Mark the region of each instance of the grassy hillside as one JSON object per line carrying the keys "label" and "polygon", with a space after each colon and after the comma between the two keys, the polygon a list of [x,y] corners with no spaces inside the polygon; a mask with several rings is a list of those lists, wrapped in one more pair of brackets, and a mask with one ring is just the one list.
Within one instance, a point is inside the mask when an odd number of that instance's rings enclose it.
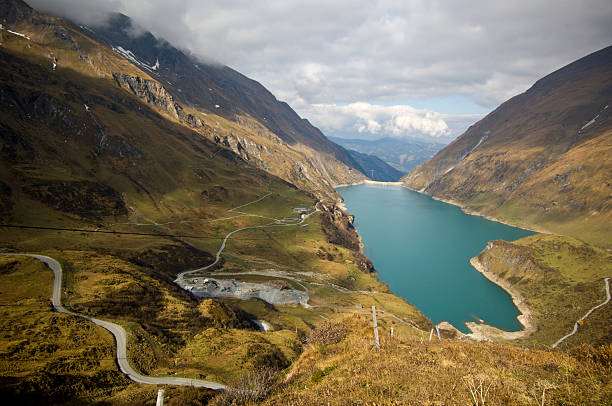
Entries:
{"label": "grassy hillside", "polygon": [[[175,246],[158,238],[121,235],[106,237],[94,234],[62,232],[62,238],[37,234],[12,245],[18,251],[36,251],[36,247],[60,244],[55,251],[42,251],[61,260],[66,272],[64,300],[68,307],[80,313],[120,322],[129,332],[128,352],[132,365],[144,374],[189,376],[230,383],[263,367],[286,368],[297,359],[302,350],[302,338],[308,335],[315,326],[337,313],[358,311],[367,314],[372,303],[387,314],[381,318],[404,334],[425,334],[415,327],[426,330],[430,324],[417,310],[388,292],[387,288],[372,275],[361,272],[353,262],[351,252],[344,248],[327,243],[318,219],[297,233],[264,232],[249,239],[237,238],[228,247],[223,266],[213,274],[222,279],[225,273],[242,281],[286,281],[308,292],[310,308],[303,308],[295,305],[275,306],[256,300],[241,301],[233,299],[214,300],[195,298],[172,283],[174,273],[165,253],[181,253],[181,245]],[[108,388],[97,388],[92,397],[115,399],[150,399],[155,392],[131,383],[109,383]],[[19,331],[33,322],[31,316],[20,318],[21,312],[30,315],[43,309],[19,309],[8,321]],[[37,398],[44,387],[37,383],[28,388],[27,393],[8,385],[2,389],[13,396]],[[51,272],[32,260],[24,260],[38,269],[37,276],[47,276],[38,285],[50,292]],[[117,373],[113,360],[112,338],[107,333],[106,368]],[[274,331],[266,333],[256,331],[251,319],[264,320],[273,326]],[[48,334],[33,334],[28,340],[31,346],[44,346],[49,340]],[[14,286],[28,286],[30,279],[3,280],[3,286],[12,291]],[[16,300],[18,309],[29,293],[16,289],[8,300]],[[82,321],[79,328],[105,335],[104,331]],[[83,396],[80,385],[66,395],[67,400]],[[24,369],[24,374],[37,374],[43,367],[33,364]],[[45,358],[50,360],[62,353],[59,348],[49,348]],[[97,345],[84,332],[81,345]],[[84,367],[78,359],[68,370],[78,372]],[[38,300],[48,313],[48,293]],[[98,350],[86,362],[98,362],[101,354]],[[59,402],[63,397],[52,393],[49,398]],[[272,269],[276,274],[264,276]],[[206,397],[208,392],[204,391],[199,397]],[[235,272],[247,274],[236,277]],[[8,258],[14,262],[22,259]]]}
{"label": "grassy hillside", "polygon": [[[572,63],[541,79],[525,92],[505,102],[424,164],[415,169],[402,179],[406,186],[461,206],[468,212],[480,214],[515,225],[553,233],[533,236],[512,243],[493,241],[477,258],[485,270],[507,282],[522,296],[532,313],[532,320],[537,330],[532,336],[519,340],[518,344],[533,346],[549,346],[572,330],[574,324],[588,310],[605,299],[603,278],[612,276],[610,252],[612,245],[612,208],[610,204],[611,185],[612,119],[609,95],[612,88],[612,47],[607,47]],[[608,331],[612,316],[608,305],[594,313],[578,332],[563,344],[570,347],[583,343],[609,344],[611,339]],[[491,337],[501,337],[500,331],[480,326]]]}
{"label": "grassy hillside", "polygon": [[277,405],[281,404],[304,405],[326,404],[333,405],[358,404],[437,404],[554,405],[608,405],[612,395],[610,381],[610,346],[599,348],[582,347],[571,353],[530,350],[489,343],[468,343],[451,340],[433,341],[399,333],[391,337],[388,325],[381,328],[382,348],[377,350],[372,350],[373,338],[371,321],[359,315],[336,319],[323,327],[325,331],[313,337],[300,358],[261,404]]}
{"label": "grassy hillside", "polygon": [[[135,384],[118,371],[115,360],[115,343],[112,335],[105,330],[82,319],[51,311],[50,301],[53,273],[40,262],[31,258],[17,257],[0,257],[0,281],[3,288],[0,294],[0,303],[3,309],[2,326],[3,335],[0,339],[0,391],[6,404],[90,404],[104,401],[113,404],[147,405],[155,395],[156,389],[146,385]],[[165,388],[172,404],[182,404],[190,399],[206,399],[212,397],[212,392],[202,391],[195,392],[186,388]]]}
{"label": "grassy hillside", "polygon": [[[293,183],[303,189],[323,195],[334,195],[332,185],[365,179],[364,175],[351,165],[358,166],[343,149],[327,140],[319,131],[302,120],[286,104],[278,102],[264,87],[227,68],[220,70],[221,78],[207,76],[201,72],[209,67],[194,68],[195,62],[168,44],[152,39],[154,48],[174,62],[166,61],[160,71],[148,69],[142,65],[127,59],[118,52],[91,37],[94,33],[72,25],[57,18],[37,13],[19,0],[6,0],[0,9],[6,29],[0,31],[3,50],[39,65],[50,75],[35,78],[47,87],[58,84],[73,72],[90,79],[101,87],[114,88],[112,92],[121,96],[110,101],[105,97],[84,98],[82,94],[72,100],[80,109],[87,105],[89,114],[80,114],[92,121],[99,118],[96,103],[101,102],[116,110],[130,94],[156,113],[183,128],[181,132],[198,133],[198,138],[210,140],[217,148],[232,151],[248,164]],[[124,155],[136,152],[128,145],[113,145],[119,139],[104,137],[105,125],[102,120],[98,132],[105,145]],[[213,88],[219,100],[209,101],[183,97],[185,92],[193,96],[196,90],[204,97],[205,89]],[[79,84],[76,89],[62,84],[65,92],[80,93],[92,84],[68,79],[68,83]],[[236,87],[242,89],[255,88],[247,101],[237,99]],[[124,40],[132,39],[127,33],[123,32]],[[6,28],[26,36],[11,34]],[[12,77],[7,74],[4,78],[10,83]],[[269,121],[274,121],[272,128],[268,128]],[[214,108],[221,103],[225,109]],[[132,104],[128,109],[138,108]]]}
{"label": "grassy hillside", "polygon": [[[199,132],[175,119],[165,110],[120,87],[110,74],[115,68],[146,80],[147,76],[110,51],[49,16],[50,30],[26,22],[13,28],[25,32],[30,39],[1,30],[0,95],[3,106],[0,117],[0,172],[2,236],[0,242],[2,251],[47,253],[61,261],[66,271],[64,301],[71,310],[119,322],[129,331],[129,355],[131,364],[144,374],[202,377],[227,383],[263,366],[285,368],[301,353],[301,338],[333,313],[375,304],[393,313],[405,325],[429,326],[429,321],[411,305],[390,294],[387,287],[360,269],[363,258],[356,252],[332,242],[329,233],[340,212],[314,214],[305,226],[273,226],[277,219],[296,217],[293,207],[315,207],[315,197],[278,178],[248,164],[244,158]],[[16,332],[5,344],[2,392],[21,401],[75,402],[107,399],[111,403],[136,404],[153,400],[156,389],[133,384],[116,371],[112,337],[104,331],[71,317],[51,313],[48,300],[39,298],[32,308],[26,287],[31,281],[22,276],[3,281],[3,288],[18,305],[6,320]],[[176,273],[210,264],[225,235],[243,226],[271,226],[238,233],[229,240],[216,273],[243,273],[231,278],[291,284],[309,294],[311,307],[275,306],[254,299],[250,301],[198,299],[174,284]],[[52,372],[69,383],[58,383],[45,375],[48,363],[91,347],[97,349]],[[52,339],[44,327],[60,317],[72,330],[59,338],[61,345],[45,346]],[[171,390],[169,401],[191,397],[205,403],[208,391]],[[29,260],[23,260],[45,279],[35,283],[51,291],[51,272]],[[25,363],[27,353],[41,347],[46,351],[39,363]],[[275,330],[267,333],[258,332],[251,319],[267,320]],[[235,123],[219,118],[218,131],[237,132]],[[17,372],[9,366],[20,362],[25,366]],[[321,218],[331,217],[324,230]],[[79,337],[78,348],[68,338]]]}
{"label": "grassy hillside", "polygon": [[[581,318],[588,310],[601,303],[606,299],[604,278],[612,276],[612,256],[605,251],[571,238],[540,234],[524,238],[511,243],[503,241],[494,241],[476,258],[490,272],[505,279],[522,294],[532,313],[531,318],[538,328],[534,334],[518,341],[519,345],[526,345],[530,347],[548,348],[559,339],[572,331],[575,322]],[[570,348],[585,342],[601,345],[612,343],[611,332],[609,328],[612,318],[612,306],[604,306],[588,317],[575,335],[569,338],[561,344],[562,348]]]}
{"label": "grassy hillside", "polygon": [[[0,30],[0,204],[1,252],[40,252],[58,259],[65,269],[63,297],[67,309],[120,323],[128,332],[128,356],[131,364],[143,374],[197,377],[240,386],[267,371],[270,393],[260,400],[273,404],[367,403],[467,403],[481,381],[489,390],[485,396],[490,403],[524,404],[539,402],[545,392],[551,403],[602,404],[610,398],[610,348],[583,347],[573,352],[530,351],[493,344],[427,341],[431,323],[417,309],[390,293],[388,287],[377,280],[371,264],[358,252],[359,242],[351,219],[332,204],[304,191],[321,181],[318,176],[338,165],[344,175],[325,176],[326,189],[349,172],[343,164],[328,161],[304,146],[285,143],[253,117],[215,115],[196,108],[180,106],[157,80],[76,29],[51,17],[34,16],[12,26],[31,39]],[[133,383],[117,371],[113,338],[104,330],[73,316],[50,311],[51,271],[29,257],[0,257],[0,301],[4,309],[0,342],[0,394],[14,403],[46,403],[153,404],[157,388]],[[173,283],[178,273],[211,264],[225,236],[238,228],[258,226],[231,235],[216,267],[193,275],[290,287],[308,294],[308,306],[274,305],[258,300],[197,298]],[[588,269],[588,277],[599,278],[609,270],[609,254],[568,240],[560,259],[550,253],[548,240],[526,242],[542,269],[557,268],[555,292],[579,299],[578,313],[600,294],[580,295],[586,283],[557,261]],[[205,404],[213,395],[206,390],[167,388],[167,404]],[[371,352],[370,306],[378,308],[383,348]],[[594,328],[583,332],[604,343],[606,319],[595,313]],[[298,225],[295,207],[320,210]],[[260,332],[253,320],[266,321],[273,329]],[[217,403],[251,390],[214,397]],[[270,162],[285,164],[265,169]],[[601,267],[589,268],[594,258]],[[280,178],[296,180],[297,187]]]}

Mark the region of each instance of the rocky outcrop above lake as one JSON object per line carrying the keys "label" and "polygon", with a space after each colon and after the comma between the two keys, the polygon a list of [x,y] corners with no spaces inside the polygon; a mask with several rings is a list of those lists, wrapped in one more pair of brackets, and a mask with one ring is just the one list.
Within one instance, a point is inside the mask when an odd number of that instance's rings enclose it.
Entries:
{"label": "rocky outcrop above lake", "polygon": [[355,264],[364,272],[372,273],[376,271],[371,261],[363,255],[361,239],[354,225],[354,216],[345,212],[334,203],[325,203],[320,205],[322,211],[321,218],[321,225],[323,230],[327,236],[329,242],[335,244],[342,246],[349,249],[353,252]]}

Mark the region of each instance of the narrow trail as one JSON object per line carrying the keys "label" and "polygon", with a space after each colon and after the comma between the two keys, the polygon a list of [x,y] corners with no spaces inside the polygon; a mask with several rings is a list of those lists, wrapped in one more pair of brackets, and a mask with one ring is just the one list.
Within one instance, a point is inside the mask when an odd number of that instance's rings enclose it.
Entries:
{"label": "narrow trail", "polygon": [[609,303],[611,299],[611,296],[609,282],[609,277],[604,279],[607,298],[605,301],[589,310],[582,318],[575,322],[574,326],[573,331],[568,334],[560,339],[554,344],[551,346],[551,350],[555,348],[565,340],[573,335],[577,332],[579,326],[579,322],[587,318],[592,312],[601,307]]}
{"label": "narrow trail", "polygon": [[[300,226],[312,215],[320,211],[318,207],[318,203],[317,201],[313,211],[305,215],[297,223],[283,223],[282,219],[277,219],[256,215],[246,214],[244,215],[266,218],[273,220],[273,222],[267,224],[255,226],[249,226],[230,231],[224,238],[221,245],[215,255],[215,260],[210,264],[203,267],[179,273],[174,282],[176,283],[187,275],[199,272],[205,271],[216,265],[220,261],[221,255],[225,248],[228,240],[232,235],[245,230],[272,227],[279,227]],[[260,201],[272,194],[268,192],[268,194],[256,200],[228,210],[228,212],[236,212],[235,210]]]}
{"label": "narrow trail", "polygon": [[227,210],[227,212],[231,212],[235,211],[235,210],[258,202],[261,201],[272,194],[271,192],[255,200],[233,208]]}
{"label": "narrow trail", "polygon": [[125,329],[121,326],[111,322],[90,317],[67,310],[61,303],[62,287],[62,274],[63,270],[59,262],[52,258],[47,256],[34,254],[23,254],[3,253],[0,255],[13,256],[25,256],[34,258],[43,262],[54,272],[54,278],[52,298],[52,304],[55,311],[66,314],[82,318],[102,327],[110,332],[115,338],[117,349],[117,361],[120,371],[133,381],[144,384],[159,385],[186,386],[205,388],[216,390],[224,390],[226,386],[217,382],[195,379],[176,377],[155,377],[142,375],[133,369],[129,363],[127,356],[127,335]]}
{"label": "narrow trail", "polygon": [[133,222],[121,222],[109,224],[109,225],[97,228],[93,231],[110,228],[114,226],[121,225],[141,226],[150,227],[163,227],[174,224],[200,223],[205,224],[242,217],[256,217],[268,219],[277,221],[277,219],[264,216],[236,211],[236,209],[244,207],[248,205],[256,203],[271,195],[273,193],[268,193],[261,198],[227,210],[227,212],[233,212],[238,213],[238,215],[227,217],[210,220],[204,220],[200,219],[194,220],[183,220],[171,221],[160,223],[140,215],[144,220],[148,221],[147,223]]}

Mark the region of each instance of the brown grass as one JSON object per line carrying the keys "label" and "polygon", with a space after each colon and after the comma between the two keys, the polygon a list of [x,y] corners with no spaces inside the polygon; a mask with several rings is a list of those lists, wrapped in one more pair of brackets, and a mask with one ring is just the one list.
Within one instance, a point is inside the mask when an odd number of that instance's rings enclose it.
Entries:
{"label": "brown grass", "polygon": [[[382,333],[382,349],[371,351],[372,341],[371,323],[362,316],[356,315],[339,320],[348,330],[347,337],[321,351],[321,344],[308,347],[292,368],[286,379],[263,404],[273,405],[344,405],[348,404],[391,405],[417,404],[422,405],[471,404],[510,405],[531,405],[540,403],[543,391],[546,387],[545,405],[566,404],[610,404],[612,393],[610,364],[602,362],[600,357],[523,349],[488,343],[469,343],[451,340],[428,341],[409,336],[392,338]],[[608,352],[588,347],[591,352],[599,354]],[[477,397],[479,403],[475,402],[473,395]]]}

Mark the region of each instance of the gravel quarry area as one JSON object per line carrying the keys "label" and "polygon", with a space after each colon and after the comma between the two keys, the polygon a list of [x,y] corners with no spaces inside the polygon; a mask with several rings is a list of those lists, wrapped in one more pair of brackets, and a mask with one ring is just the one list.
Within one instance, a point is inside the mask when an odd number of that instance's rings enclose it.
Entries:
{"label": "gravel quarry area", "polygon": [[232,297],[247,300],[245,299],[257,298],[269,303],[277,305],[292,304],[299,304],[306,307],[309,297],[305,292],[303,292],[292,288],[284,284],[272,282],[264,283],[251,283],[238,281],[234,279],[222,280],[224,279],[202,278],[187,278],[176,281],[182,288],[189,291],[196,296],[209,298],[226,297]]}

